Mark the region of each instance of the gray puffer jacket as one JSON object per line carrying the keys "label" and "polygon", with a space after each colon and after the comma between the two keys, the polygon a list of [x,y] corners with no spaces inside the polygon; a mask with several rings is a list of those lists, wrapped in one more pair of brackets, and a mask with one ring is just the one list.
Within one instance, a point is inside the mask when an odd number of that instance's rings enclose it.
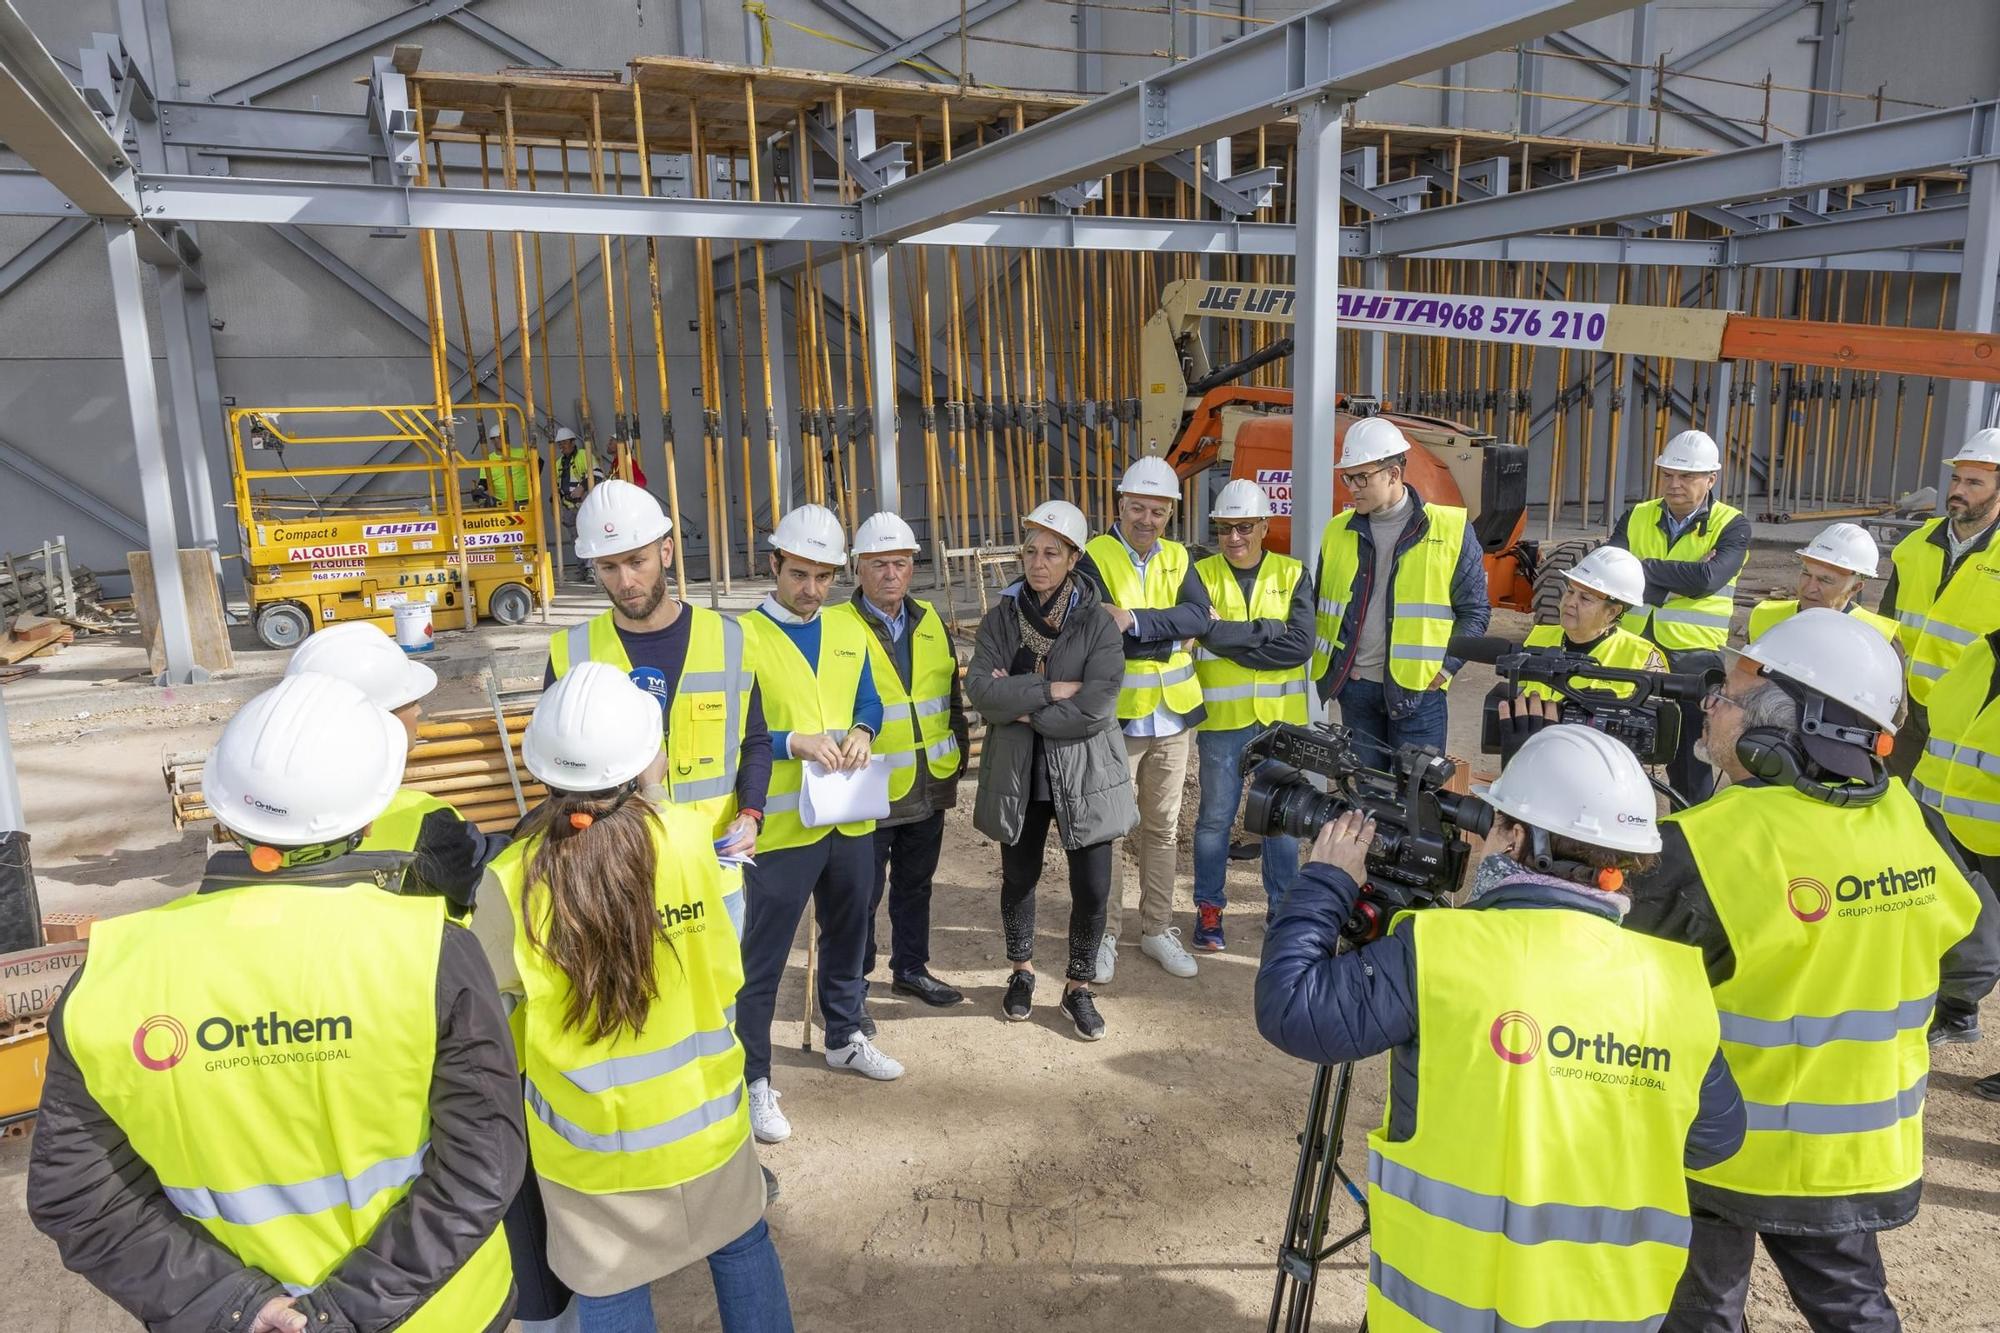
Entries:
{"label": "gray puffer jacket", "polygon": [[[1073,850],[1122,837],[1138,823],[1138,810],[1115,708],[1125,669],[1121,636],[1089,580],[1080,578],[1072,605],[1041,674],[1007,674],[1022,642],[1015,598],[1023,585],[1009,587],[981,623],[965,682],[967,696],[988,722],[974,811],[975,828],[1006,846],[1018,842],[1033,789],[1035,738],[1041,737],[1059,837],[1065,849]],[[1079,681],[1080,691],[1059,702],[1050,694],[1050,681]]]}

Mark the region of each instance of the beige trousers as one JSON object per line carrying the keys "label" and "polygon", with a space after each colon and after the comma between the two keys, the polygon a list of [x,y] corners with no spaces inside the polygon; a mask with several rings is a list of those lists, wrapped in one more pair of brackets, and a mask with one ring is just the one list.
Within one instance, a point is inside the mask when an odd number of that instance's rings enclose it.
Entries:
{"label": "beige trousers", "polygon": [[[1160,934],[1172,924],[1176,871],[1178,822],[1194,734],[1191,728],[1167,738],[1124,737],[1141,822],[1125,840],[1137,868],[1141,934]],[[1130,877],[1121,864],[1121,885],[1107,905],[1106,933],[1119,934],[1127,883]]]}

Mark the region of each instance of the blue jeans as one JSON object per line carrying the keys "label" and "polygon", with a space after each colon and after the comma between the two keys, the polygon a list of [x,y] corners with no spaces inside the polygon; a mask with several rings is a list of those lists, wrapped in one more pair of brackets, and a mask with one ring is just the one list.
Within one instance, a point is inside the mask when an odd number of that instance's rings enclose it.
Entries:
{"label": "blue jeans", "polygon": [[1340,721],[1365,742],[1372,741],[1375,745],[1361,744],[1357,758],[1370,767],[1380,767],[1404,745],[1432,746],[1440,753],[1445,753],[1448,716],[1446,690],[1428,691],[1416,696],[1414,709],[1403,717],[1390,716],[1384,683],[1349,678],[1334,698],[1340,708]]}
{"label": "blue jeans", "polygon": [[[793,1323],[780,1262],[765,1221],[760,1219],[747,1233],[707,1256],[724,1333],[792,1333]],[[642,1286],[608,1297],[576,1297],[582,1333],[657,1333],[649,1287]]]}
{"label": "blue jeans", "polygon": [[[1226,906],[1225,880],[1230,842],[1244,786],[1240,765],[1244,749],[1265,728],[1254,725],[1236,730],[1197,732],[1200,794],[1194,837],[1194,900],[1197,906]],[[1262,839],[1263,884],[1269,910],[1275,911],[1289,888],[1299,866],[1299,847],[1295,838],[1278,836]]]}

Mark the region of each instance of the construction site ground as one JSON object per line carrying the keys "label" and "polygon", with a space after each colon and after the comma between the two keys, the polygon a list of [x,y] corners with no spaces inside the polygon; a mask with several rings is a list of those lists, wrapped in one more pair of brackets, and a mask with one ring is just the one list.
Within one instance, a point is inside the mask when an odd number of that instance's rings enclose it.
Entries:
{"label": "construction site ground", "polygon": [[[836,1072],[799,1047],[804,955],[801,947],[780,997],[776,1081],[795,1137],[762,1153],[784,1188],[770,1215],[799,1328],[817,1333],[870,1333],[887,1328],[988,1333],[1161,1328],[1240,1333],[1263,1327],[1312,1069],[1265,1046],[1253,1027],[1252,990],[1262,938],[1262,897],[1252,861],[1230,864],[1227,953],[1203,958],[1197,979],[1173,980],[1125,941],[1115,981],[1100,991],[1109,1036],[1095,1045],[1075,1040],[1055,1012],[1067,911],[1059,854],[1051,852],[1039,920],[1044,983],[1033,1022],[1007,1025],[998,1010],[1006,969],[998,922],[998,849],[971,828],[969,784],[949,823],[934,905],[933,970],[966,990],[965,1005],[938,1011],[874,988],[881,1045],[909,1067],[902,1081],[881,1085]],[[234,706],[281,665],[247,654],[241,679],[168,692],[81,676],[66,689],[8,687],[12,732],[44,910],[115,914],[157,904],[194,886],[206,850],[201,832],[173,830],[159,768],[165,753],[205,750]],[[1941,1049],[1929,1087],[1925,1204],[1917,1222],[1883,1237],[1892,1289],[1909,1328],[1925,1333],[2000,1327],[2000,1107],[1973,1097],[1970,1082],[2000,1067],[1998,1043]],[[32,1230],[23,1208],[29,1139],[0,1139],[0,1325],[28,1333],[94,1333],[133,1326],[113,1305],[61,1266],[53,1245]],[[719,1329],[707,1273],[699,1264],[654,1288],[663,1329]],[[1334,1258],[1322,1273],[1318,1328],[1353,1328],[1363,1309],[1365,1246]],[[1477,713],[1492,673],[1470,666],[1452,690],[1451,747],[1477,767]],[[1384,1061],[1361,1065],[1344,1163],[1363,1176],[1366,1131],[1381,1113]],[[1749,1316],[1758,1331],[1804,1329],[1772,1268],[1760,1257]],[[507,676],[538,670],[539,625],[493,635]],[[1744,591],[1788,583],[1794,542],[1758,546]],[[1188,929],[1193,779],[1184,808],[1178,919]],[[580,590],[565,594],[554,622],[569,623],[602,604]],[[449,676],[439,706],[477,704],[472,680]],[[1552,1148],[1580,1154],[1620,1151],[1617,1125],[1604,1125],[1602,1141]],[[1528,619],[1502,611],[1492,632],[1518,637]],[[57,670],[85,666],[82,643],[53,660]],[[438,656],[477,657],[448,634]],[[2000,1006],[1987,1005],[1987,1029],[2000,1032]]]}

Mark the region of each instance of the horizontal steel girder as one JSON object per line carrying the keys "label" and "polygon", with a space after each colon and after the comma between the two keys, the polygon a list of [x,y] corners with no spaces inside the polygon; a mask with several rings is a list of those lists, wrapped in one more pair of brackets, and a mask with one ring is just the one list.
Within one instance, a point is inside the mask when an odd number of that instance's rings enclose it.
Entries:
{"label": "horizontal steel girder", "polygon": [[1377,255],[1402,255],[1506,237],[1545,232],[1697,206],[1726,204],[1966,165],[2000,155],[2000,103],[1991,101],[1727,152],[1376,220],[1371,225]]}
{"label": "horizontal steel girder", "polygon": [[1338,0],[1269,26],[1198,57],[874,193],[863,200],[864,228],[871,243],[897,240],[1126,165],[1145,161],[1270,121],[1283,109],[1322,95],[1352,96],[1510,45],[1515,41],[1632,8],[1638,0]]}

